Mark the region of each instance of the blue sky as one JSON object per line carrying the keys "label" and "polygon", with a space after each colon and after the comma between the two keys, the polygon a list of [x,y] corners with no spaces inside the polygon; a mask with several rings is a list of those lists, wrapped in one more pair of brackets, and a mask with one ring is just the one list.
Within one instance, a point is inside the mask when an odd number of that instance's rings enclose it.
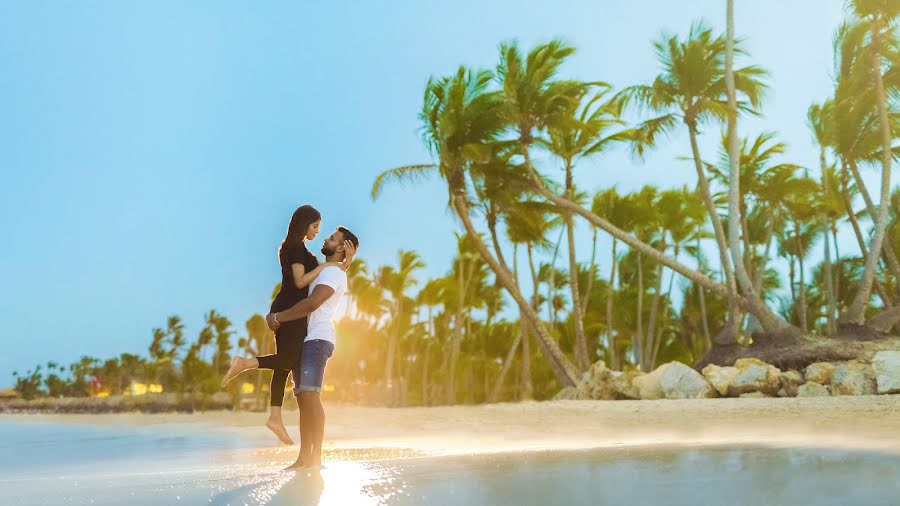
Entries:
{"label": "blue sky", "polygon": [[[453,253],[455,224],[445,206],[446,194],[438,182],[388,190],[375,204],[367,198],[373,178],[384,168],[430,160],[419,139],[417,116],[424,84],[429,75],[452,72],[459,64],[493,66],[499,42],[516,37],[525,47],[560,36],[579,49],[563,72],[569,77],[610,82],[618,87],[651,80],[658,71],[650,43],[662,30],[684,34],[696,18],[724,29],[725,1],[572,1],[343,2],[0,1],[0,248],[1,386],[12,383],[11,373],[50,360],[68,363],[85,354],[106,358],[124,351],[145,354],[152,327],[162,325],[168,314],[182,315],[193,339],[206,311],[214,308],[230,317],[240,331],[252,312],[264,312],[279,274],[275,253],[294,207],[308,202],[323,210],[325,231],[341,223],[355,229],[362,241],[360,256],[373,266],[393,261],[398,248],[419,250],[428,264],[427,274],[442,274]],[[756,63],[770,70],[773,80],[762,118],[741,122],[741,135],[776,129],[791,147],[787,160],[815,168],[818,156],[805,123],[806,107],[830,93],[831,38],[842,16],[841,0],[737,0],[737,27]],[[663,187],[694,183],[693,168],[676,158],[689,153],[686,136],[679,133],[640,164],[617,152],[577,168],[579,187],[592,191],[614,184],[627,191],[650,182]],[[713,128],[702,142],[704,157],[714,158],[719,129]],[[579,256],[589,257],[589,231],[580,229]]]}

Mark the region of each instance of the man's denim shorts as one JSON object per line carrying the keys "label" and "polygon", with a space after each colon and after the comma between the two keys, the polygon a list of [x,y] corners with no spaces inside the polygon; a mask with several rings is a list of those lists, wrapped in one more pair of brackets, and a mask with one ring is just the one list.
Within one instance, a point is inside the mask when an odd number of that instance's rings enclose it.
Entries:
{"label": "man's denim shorts", "polygon": [[294,394],[299,395],[301,391],[321,392],[323,383],[326,363],[333,353],[335,345],[327,340],[318,339],[307,341],[303,344],[301,359],[299,366],[299,371],[294,369],[293,374],[295,383]]}

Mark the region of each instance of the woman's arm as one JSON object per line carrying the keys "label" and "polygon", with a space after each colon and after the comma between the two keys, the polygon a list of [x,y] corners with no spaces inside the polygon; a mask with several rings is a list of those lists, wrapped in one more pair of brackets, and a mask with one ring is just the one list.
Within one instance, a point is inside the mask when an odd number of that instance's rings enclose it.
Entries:
{"label": "woman's arm", "polygon": [[300,263],[295,263],[291,265],[292,272],[295,286],[299,289],[306,287],[311,284],[313,280],[315,280],[323,269],[328,266],[341,266],[340,262],[327,262],[319,264],[315,269],[306,274],[304,265]]}

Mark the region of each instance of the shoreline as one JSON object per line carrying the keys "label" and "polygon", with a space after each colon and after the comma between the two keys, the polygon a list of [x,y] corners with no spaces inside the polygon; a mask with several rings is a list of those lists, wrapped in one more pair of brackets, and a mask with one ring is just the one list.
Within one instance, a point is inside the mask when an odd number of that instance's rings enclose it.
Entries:
{"label": "shoreline", "polygon": [[[375,460],[391,458],[551,450],[579,450],[595,448],[764,446],[826,448],[873,451],[900,455],[900,395],[808,398],[735,398],[641,401],[553,401],[491,404],[472,406],[389,408],[326,404],[325,451],[330,460]],[[0,422],[33,422],[141,426],[181,425],[180,431],[226,431],[259,445],[247,451],[265,460],[295,454],[296,446],[279,446],[263,425],[267,414],[259,412],[212,411],[191,413],[45,414],[0,414]],[[288,429],[296,437],[296,411],[284,413]]]}

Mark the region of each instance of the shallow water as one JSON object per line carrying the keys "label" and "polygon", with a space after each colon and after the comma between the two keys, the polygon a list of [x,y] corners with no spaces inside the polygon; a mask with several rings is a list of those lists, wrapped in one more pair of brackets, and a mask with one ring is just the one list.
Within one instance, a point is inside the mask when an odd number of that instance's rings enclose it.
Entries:
{"label": "shallow water", "polygon": [[0,421],[0,496],[5,504],[260,504],[383,505],[404,504],[611,504],[684,504],[777,505],[781,504],[900,505],[900,456],[875,452],[751,447],[735,448],[621,448],[578,451],[549,451],[439,457],[414,457],[365,460],[403,453],[352,451],[332,455],[332,461],[318,474],[279,471],[290,459],[290,453],[266,447],[268,441],[191,424],[174,424],[128,427]]}

